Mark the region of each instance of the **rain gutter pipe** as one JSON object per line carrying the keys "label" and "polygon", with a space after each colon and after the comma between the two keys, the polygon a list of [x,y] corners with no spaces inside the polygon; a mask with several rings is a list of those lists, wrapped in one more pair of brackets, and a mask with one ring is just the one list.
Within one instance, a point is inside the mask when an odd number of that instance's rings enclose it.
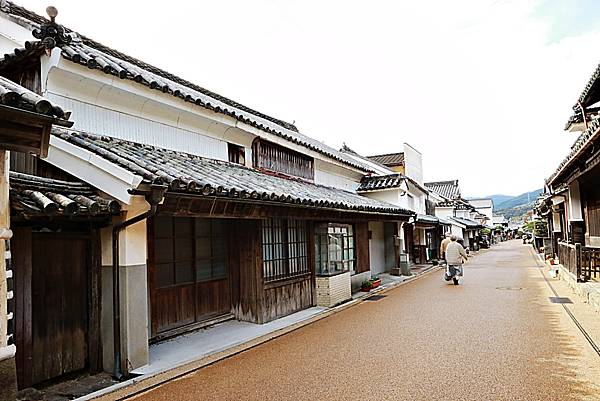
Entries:
{"label": "rain gutter pipe", "polygon": [[149,189],[141,191],[139,190],[129,191],[133,194],[143,195],[150,206],[149,210],[117,224],[113,226],[112,237],[112,272],[113,284],[112,288],[113,292],[113,346],[114,358],[113,375],[117,380],[121,380],[123,376],[121,361],[121,332],[120,301],[120,279],[119,246],[119,236],[121,231],[128,227],[144,220],[152,216],[156,213],[158,204],[161,202],[168,187],[161,185],[151,185]]}

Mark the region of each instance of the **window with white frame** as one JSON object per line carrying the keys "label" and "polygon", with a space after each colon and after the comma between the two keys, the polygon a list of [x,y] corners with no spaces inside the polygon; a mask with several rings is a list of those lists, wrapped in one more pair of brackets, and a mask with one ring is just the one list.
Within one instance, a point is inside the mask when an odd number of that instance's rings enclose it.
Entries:
{"label": "window with white frame", "polygon": [[355,250],[353,229],[352,225],[338,224],[323,224],[316,227],[315,234],[315,242],[316,274],[322,276],[333,275],[349,271],[354,273],[355,263]]}

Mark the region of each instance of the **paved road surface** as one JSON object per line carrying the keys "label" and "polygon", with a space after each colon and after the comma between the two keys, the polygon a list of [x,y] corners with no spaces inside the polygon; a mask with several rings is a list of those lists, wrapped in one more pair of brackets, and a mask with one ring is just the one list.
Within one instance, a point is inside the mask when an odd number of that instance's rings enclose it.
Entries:
{"label": "paved road surface", "polygon": [[600,389],[591,383],[599,377],[599,357],[593,352],[559,305],[551,303],[548,297],[552,296],[529,248],[518,241],[512,241],[483,252],[470,260],[466,268],[463,286],[446,285],[440,271],[386,293],[386,297],[377,301],[368,301],[238,355],[161,386],[137,397],[144,400],[506,400],[553,400],[600,399]]}

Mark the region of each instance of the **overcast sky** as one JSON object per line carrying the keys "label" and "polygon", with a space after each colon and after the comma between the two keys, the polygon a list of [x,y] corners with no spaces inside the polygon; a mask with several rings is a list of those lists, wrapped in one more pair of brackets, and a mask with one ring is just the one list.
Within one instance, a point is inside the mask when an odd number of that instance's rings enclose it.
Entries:
{"label": "overcast sky", "polygon": [[60,9],[57,21],[91,38],[157,66],[246,105],[295,124],[304,133],[338,148],[344,143],[364,155],[400,151],[405,141],[423,153],[425,180],[459,179],[464,196],[476,196],[500,193],[512,195],[539,188],[566,155],[577,134],[562,131],[573,106],[600,59],[597,49],[600,42],[600,3],[596,0],[545,0],[315,1],[305,0],[133,1],[15,0],[19,4],[44,15],[44,8],[51,3]]}

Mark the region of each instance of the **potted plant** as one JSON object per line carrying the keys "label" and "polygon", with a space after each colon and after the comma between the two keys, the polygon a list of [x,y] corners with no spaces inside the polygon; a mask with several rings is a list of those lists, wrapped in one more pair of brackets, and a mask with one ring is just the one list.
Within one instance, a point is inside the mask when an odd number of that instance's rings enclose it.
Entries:
{"label": "potted plant", "polygon": [[381,279],[376,277],[372,277],[370,281],[371,283],[371,289],[377,288],[380,284],[381,286]]}
{"label": "potted plant", "polygon": [[364,292],[368,292],[371,290],[372,286],[372,282],[370,280],[366,280],[362,282],[361,287],[361,291]]}

